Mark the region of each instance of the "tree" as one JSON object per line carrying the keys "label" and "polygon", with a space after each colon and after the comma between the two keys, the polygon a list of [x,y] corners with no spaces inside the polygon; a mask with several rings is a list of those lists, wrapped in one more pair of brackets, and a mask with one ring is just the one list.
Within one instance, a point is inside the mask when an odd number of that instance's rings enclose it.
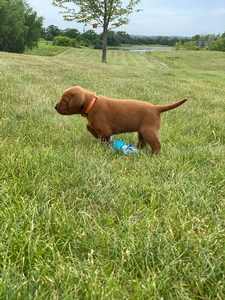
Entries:
{"label": "tree", "polygon": [[97,41],[98,43],[100,39],[98,34],[93,30],[91,29],[92,30],[88,30],[81,34],[80,38],[82,39],[80,40],[86,41],[88,40],[89,41],[91,45],[95,45]]}
{"label": "tree", "polygon": [[214,51],[220,51],[225,52],[225,38],[219,38],[215,41],[212,41],[210,45],[207,49],[207,50]]}
{"label": "tree", "polygon": [[58,27],[54,25],[51,25],[46,28],[48,29],[45,29],[45,39],[48,40],[53,40],[54,38],[55,37],[61,35],[62,35],[61,31]]}
{"label": "tree", "polygon": [[31,49],[34,47],[38,47],[38,41],[40,37],[42,28],[43,17],[38,17],[36,11],[32,11],[34,10],[25,2],[24,3],[25,7],[25,11],[24,16],[25,17],[24,24],[27,28],[27,32],[25,42],[26,45],[25,46],[26,48]]}
{"label": "tree", "polygon": [[107,45],[112,46],[119,46],[120,44],[119,36],[117,35],[115,31],[109,30],[107,36]]}
{"label": "tree", "polygon": [[[129,0],[128,4],[124,9],[122,6],[122,1],[118,0],[53,0],[52,4],[61,8],[65,10],[62,13],[65,20],[70,21],[76,20],[79,23],[83,23],[85,24],[91,22],[95,23],[103,28],[103,33],[102,56],[102,62],[106,62],[107,36],[108,31],[110,27],[115,28],[125,24],[128,24],[129,22],[128,16],[135,11],[137,12],[141,10],[134,10],[134,6],[138,4],[142,0]],[[69,8],[63,5],[67,3],[72,2],[81,9],[78,12],[74,9]]]}
{"label": "tree", "polygon": [[196,36],[192,37],[192,41],[194,41],[196,45],[200,48],[204,49],[208,47],[211,43],[213,41],[217,39],[218,37],[217,35],[213,34],[210,34],[206,35],[194,35]]}
{"label": "tree", "polygon": [[78,47],[78,43],[77,43],[76,39],[71,38],[66,36],[58,36],[54,37],[53,41],[53,45],[59,46],[74,47]]}
{"label": "tree", "polygon": [[185,42],[183,46],[185,49],[186,50],[199,50],[199,47],[197,47],[194,41],[189,41],[191,42]]}
{"label": "tree", "polygon": [[181,42],[176,42],[174,46],[176,51],[179,51],[182,47],[182,46]]}
{"label": "tree", "polygon": [[119,43],[122,44],[130,44],[134,41],[132,41],[132,37],[127,33],[124,31],[119,31],[115,34],[118,36]]}
{"label": "tree", "polygon": [[66,28],[63,32],[63,36],[64,35],[68,37],[78,39],[80,35],[80,32],[76,29],[67,28],[67,30]]}
{"label": "tree", "polygon": [[29,6],[25,0],[1,0],[0,13],[0,51],[23,53],[27,49],[31,49],[35,46],[37,46],[37,43],[40,36],[42,26],[43,18],[41,17],[37,17],[37,13],[32,10]]}

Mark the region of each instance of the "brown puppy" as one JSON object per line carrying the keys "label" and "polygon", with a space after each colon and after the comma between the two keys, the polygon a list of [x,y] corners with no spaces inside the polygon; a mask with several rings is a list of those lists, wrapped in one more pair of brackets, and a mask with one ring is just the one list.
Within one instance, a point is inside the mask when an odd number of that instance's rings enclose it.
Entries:
{"label": "brown puppy", "polygon": [[74,86],[64,91],[60,101],[56,104],[55,108],[60,114],[65,115],[80,114],[86,117],[88,121],[86,126],[88,130],[93,136],[102,140],[108,142],[111,135],[127,132],[138,132],[138,146],[145,147],[147,143],[151,146],[153,155],[159,153],[161,145],[158,135],[161,123],[160,118],[161,113],[175,108],[182,104],[187,100],[186,98],[174,103],[166,105],[154,105],[146,102],[135,100],[121,100],[110,98],[103,96],[96,96],[94,92],[87,91],[78,86]]}

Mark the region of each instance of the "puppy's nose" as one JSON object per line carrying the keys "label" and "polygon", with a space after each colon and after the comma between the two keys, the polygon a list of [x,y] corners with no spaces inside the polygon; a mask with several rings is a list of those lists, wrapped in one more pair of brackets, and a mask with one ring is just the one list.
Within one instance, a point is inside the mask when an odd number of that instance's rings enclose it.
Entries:
{"label": "puppy's nose", "polygon": [[57,109],[57,105],[56,104],[54,108]]}

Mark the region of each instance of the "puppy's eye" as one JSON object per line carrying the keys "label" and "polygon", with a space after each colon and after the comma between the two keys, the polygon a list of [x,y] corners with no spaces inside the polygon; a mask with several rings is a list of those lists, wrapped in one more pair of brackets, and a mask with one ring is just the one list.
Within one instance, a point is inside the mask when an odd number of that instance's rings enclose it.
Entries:
{"label": "puppy's eye", "polygon": [[63,101],[61,102],[66,103],[66,100],[64,99],[61,100]]}

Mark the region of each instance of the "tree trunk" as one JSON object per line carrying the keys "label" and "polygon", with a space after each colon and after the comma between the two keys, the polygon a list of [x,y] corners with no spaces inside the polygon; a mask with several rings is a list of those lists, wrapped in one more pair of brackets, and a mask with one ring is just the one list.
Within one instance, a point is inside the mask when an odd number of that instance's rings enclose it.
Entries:
{"label": "tree trunk", "polygon": [[102,50],[102,63],[107,63],[107,59],[106,61],[107,55],[107,27],[106,29],[104,25],[103,35],[103,39]]}

